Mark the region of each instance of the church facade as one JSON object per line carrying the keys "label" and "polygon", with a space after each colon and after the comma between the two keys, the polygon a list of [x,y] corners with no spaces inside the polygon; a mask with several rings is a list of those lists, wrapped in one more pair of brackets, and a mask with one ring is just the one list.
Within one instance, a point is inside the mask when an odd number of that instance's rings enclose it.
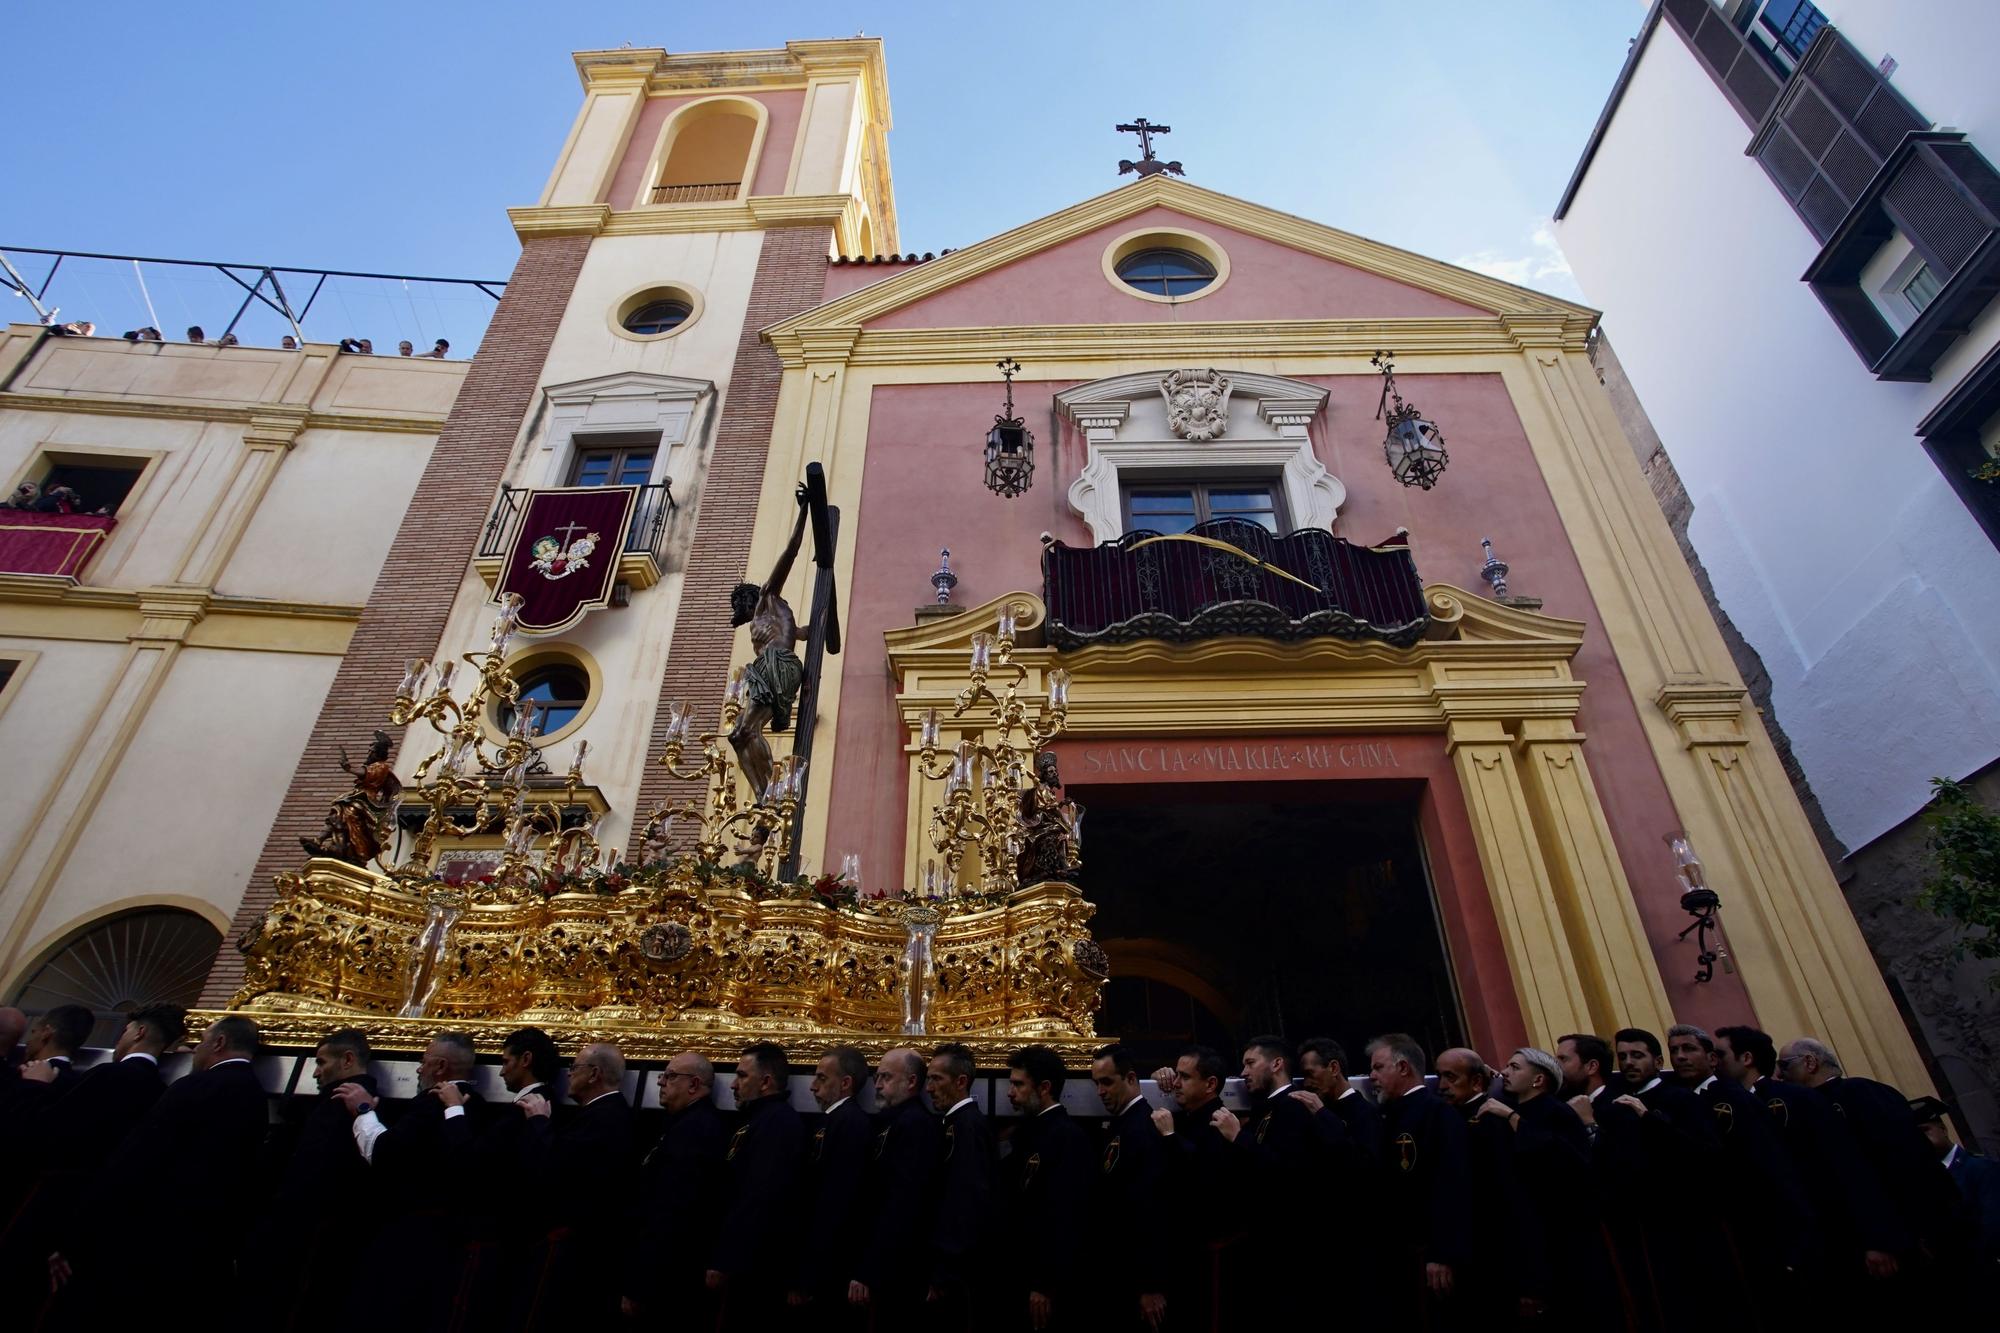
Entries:
{"label": "church facade", "polygon": [[[384,725],[415,661],[475,652],[547,509],[604,486],[631,492],[608,539],[590,532],[603,596],[503,645],[523,697],[479,720],[482,743],[503,744],[522,715],[552,771],[588,741],[580,799],[595,842],[641,860],[651,811],[686,787],[656,762],[688,708],[705,731],[753,649],[730,625],[731,587],[768,578],[801,528],[801,486],[825,488],[832,600],[810,547],[773,586],[805,624],[838,616],[840,651],[813,655],[812,707],[771,736],[780,761],[810,730],[795,852],[808,876],[851,865],[864,895],[918,890],[939,854],[931,833],[950,781],[931,760],[973,733],[953,707],[1003,622],[1024,692],[1068,691],[1067,728],[1046,747],[1083,819],[1081,888],[1109,978],[1096,1030],[1159,1043],[1324,1029],[1352,1042],[1391,1028],[1493,1052],[1574,1032],[1740,1021],[1829,1041],[1853,1069],[1920,1092],[1929,1082],[1585,354],[1596,312],[1177,180],[1148,160],[1138,180],[945,256],[898,256],[881,45],[861,39],[728,54],[580,53],[585,102],[541,200],[512,214],[524,254],[419,482],[241,898],[231,936],[254,932],[348,781],[326,755]],[[1721,902],[1720,935],[1695,936],[1670,834],[1699,857]],[[428,729],[398,730],[394,765],[406,791],[423,784]],[[244,956],[225,946],[203,998],[221,1008],[245,989]],[[577,548],[573,531],[538,555],[545,578]]]}

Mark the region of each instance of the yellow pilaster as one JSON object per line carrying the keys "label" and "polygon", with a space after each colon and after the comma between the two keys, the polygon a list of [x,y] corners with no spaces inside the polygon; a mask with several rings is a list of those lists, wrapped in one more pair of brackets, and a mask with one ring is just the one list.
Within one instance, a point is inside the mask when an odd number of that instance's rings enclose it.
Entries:
{"label": "yellow pilaster", "polygon": [[1551,1050],[1562,1034],[1589,1029],[1592,1009],[1557,903],[1555,885],[1536,831],[1527,793],[1518,770],[1513,739],[1502,722],[1481,719],[1451,721],[1447,731],[1447,745],[1456,768],[1530,1041]]}
{"label": "yellow pilaster", "polygon": [[1632,1024],[1662,1033],[1673,1021],[1661,979],[1585,758],[1582,735],[1564,720],[1530,719],[1522,723],[1517,744],[1524,788],[1557,895],[1558,908],[1587,994],[1592,1024],[1587,1030],[1606,1034]]}

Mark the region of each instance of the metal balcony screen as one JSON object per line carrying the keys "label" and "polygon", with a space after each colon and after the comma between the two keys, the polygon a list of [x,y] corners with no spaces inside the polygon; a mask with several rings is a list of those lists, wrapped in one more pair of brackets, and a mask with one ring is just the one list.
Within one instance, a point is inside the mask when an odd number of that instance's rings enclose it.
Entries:
{"label": "metal balcony screen", "polygon": [[1227,636],[1256,636],[1288,641],[1319,637],[1380,640],[1401,647],[1416,642],[1429,624],[1423,589],[1407,545],[1359,547],[1320,529],[1304,529],[1279,537],[1255,523],[1226,519],[1196,525],[1185,534],[1169,537],[1143,529],[1088,549],[1053,542],[1044,549],[1043,570],[1050,642],[1060,650],[1149,638],[1180,642]]}

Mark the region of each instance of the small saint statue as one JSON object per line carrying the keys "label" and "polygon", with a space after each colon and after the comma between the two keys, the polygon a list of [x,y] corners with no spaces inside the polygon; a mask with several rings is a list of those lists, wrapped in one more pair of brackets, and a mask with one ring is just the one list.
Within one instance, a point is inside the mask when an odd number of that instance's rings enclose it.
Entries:
{"label": "small saint statue", "polygon": [[[728,736],[754,801],[762,801],[772,780],[773,760],[765,729],[784,730],[790,726],[792,708],[802,681],[803,666],[792,645],[808,638],[809,627],[800,627],[781,592],[800,547],[809,514],[806,487],[798,487],[799,514],[787,546],[764,584],[740,583],[732,590],[732,626],[749,625],[754,657],[743,669],[744,708]],[[769,832],[760,827],[751,835],[750,848],[761,847]]]}
{"label": "small saint statue", "polygon": [[1056,755],[1043,750],[1034,757],[1036,782],[1021,794],[1022,844],[1017,866],[1018,882],[1024,885],[1053,880],[1071,881],[1080,865],[1080,832],[1085,807],[1063,796]]}
{"label": "small saint statue", "polygon": [[363,764],[354,767],[343,745],[340,749],[340,768],[354,778],[352,790],[332,803],[319,838],[300,837],[301,844],[309,856],[337,859],[358,866],[366,866],[383,851],[391,835],[391,818],[402,787],[389,760],[391,737],[378,729]]}

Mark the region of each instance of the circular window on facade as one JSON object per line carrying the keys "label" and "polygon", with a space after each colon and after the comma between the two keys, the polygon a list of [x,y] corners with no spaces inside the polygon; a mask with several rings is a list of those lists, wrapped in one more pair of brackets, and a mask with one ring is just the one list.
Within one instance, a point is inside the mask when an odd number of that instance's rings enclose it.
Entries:
{"label": "circular window on facade", "polygon": [[1215,267],[1199,256],[1188,251],[1169,248],[1149,248],[1134,253],[1118,262],[1115,269],[1117,276],[1128,285],[1145,294],[1170,299],[1190,295],[1211,286],[1217,275]]}
{"label": "circular window on facade", "polygon": [[692,316],[692,307],[689,303],[675,299],[648,302],[625,317],[623,325],[628,331],[642,336],[664,334],[677,328]]}
{"label": "circular window on facade", "polygon": [[579,663],[553,660],[521,672],[518,678],[520,691],[518,703],[501,702],[496,711],[495,723],[504,733],[511,733],[524,713],[528,716],[528,734],[532,737],[553,735],[577,720],[588,702],[590,693],[589,675]]}
{"label": "circular window on facade", "polygon": [[698,319],[701,312],[701,298],[692,289],[669,285],[653,285],[631,293],[618,302],[609,313],[612,327],[623,336],[643,340],[659,339],[675,334]]}

